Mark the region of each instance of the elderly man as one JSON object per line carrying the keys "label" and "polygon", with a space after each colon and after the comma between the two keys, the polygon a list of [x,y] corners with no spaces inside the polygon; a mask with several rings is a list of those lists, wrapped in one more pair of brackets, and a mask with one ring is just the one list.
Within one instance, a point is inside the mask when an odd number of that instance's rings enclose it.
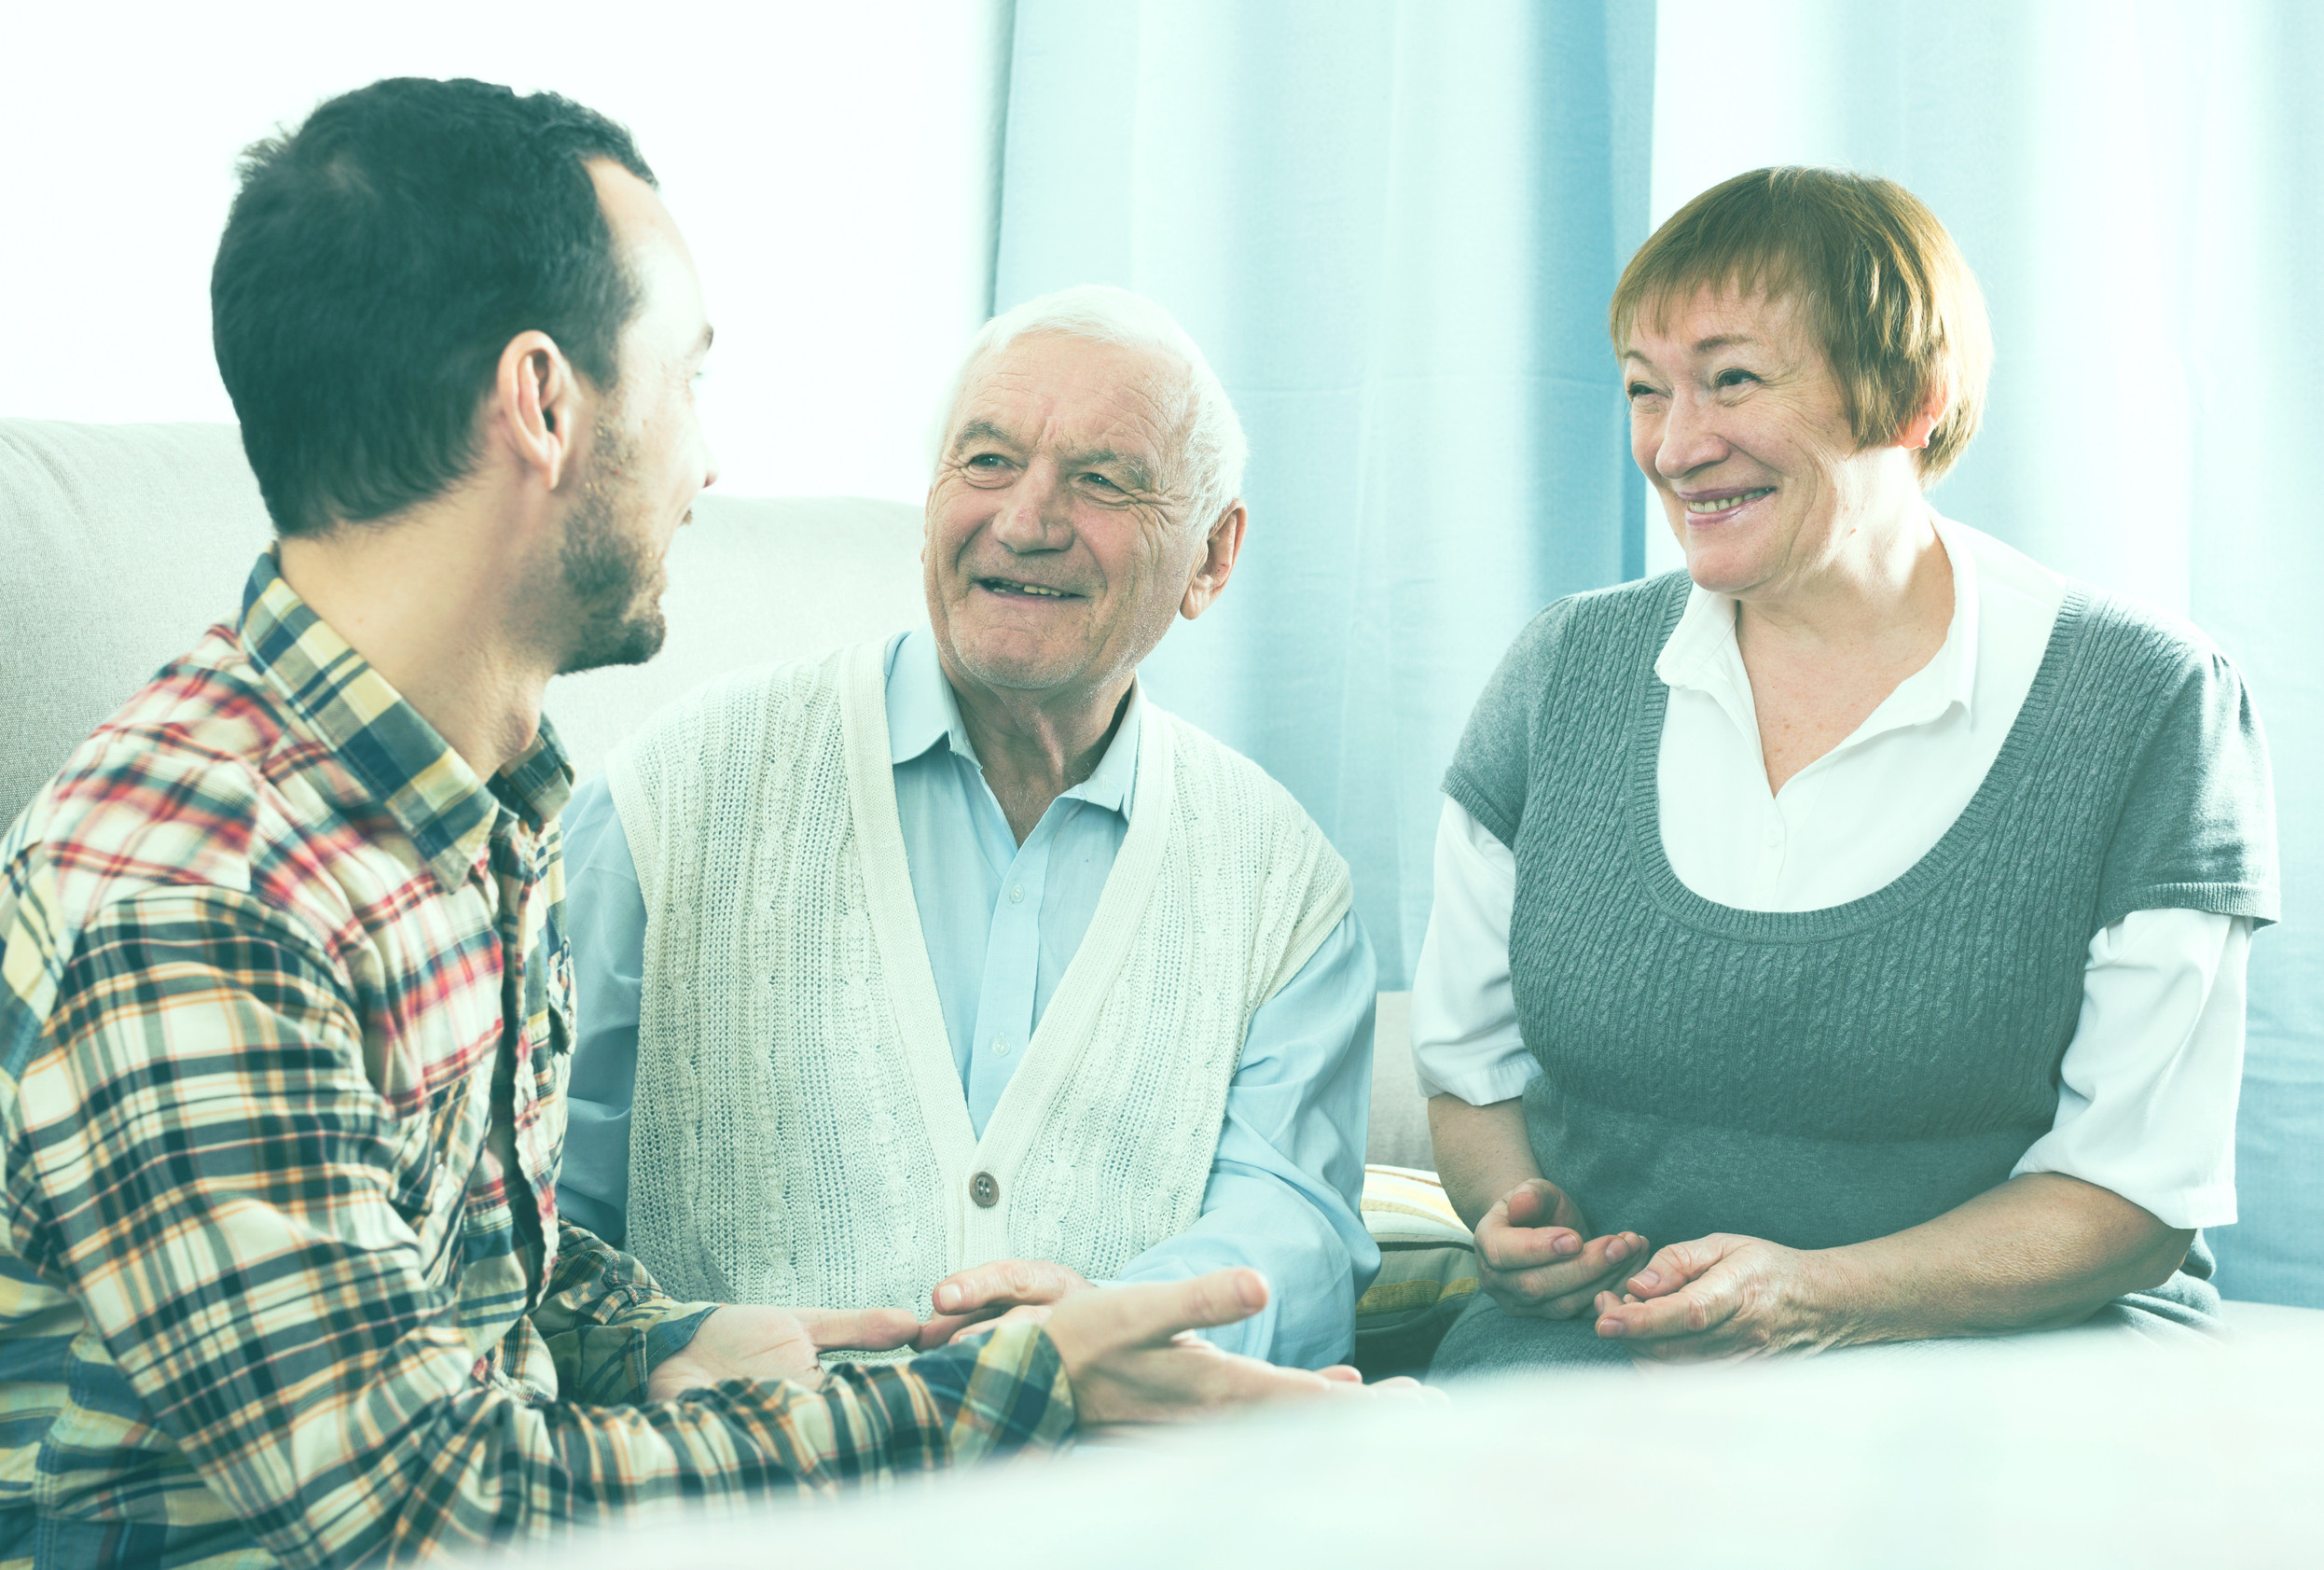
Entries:
{"label": "elderly man", "polygon": [[1312,1368],[1341,1357],[1377,1255],[1358,1217],[1376,969],[1341,860],[1288,795],[1246,760],[1145,700],[1135,674],[1177,616],[1199,617],[1225,589],[1245,534],[1240,424],[1198,349],[1159,306],[1119,289],[1081,287],[1033,301],[989,323],[971,346],[954,388],[928,497],[923,558],[930,624],[885,642],[716,683],[654,723],[576,797],[570,821],[579,1041],[562,1203],[678,1289],[723,1299],[934,1313],[922,1345],[991,1316],[1032,1317],[1097,1282],[1171,1279],[1230,1263],[1259,1267],[1277,1288],[1268,1310],[1212,1338],[1230,1348]]}
{"label": "elderly man", "polygon": [[279,543],[256,563],[241,613],[169,667],[84,744],[0,841],[0,1563],[321,1566],[422,1559],[683,1501],[730,1502],[1060,1442],[1081,1426],[1334,1383],[1173,1339],[1257,1307],[1265,1288],[1246,1271],[1068,1302],[1050,1320],[913,1362],[817,1376],[818,1348],[895,1348],[919,1327],[895,1312],[835,1315],[678,1299],[555,1208],[571,1015],[556,816],[569,779],[539,703],[556,673],[648,657],[659,643],[662,552],[712,472],[689,389],[712,339],[690,257],[627,132],[565,99],[469,83],[397,80],[331,100],[294,135],[253,148],[213,272],[214,341]]}

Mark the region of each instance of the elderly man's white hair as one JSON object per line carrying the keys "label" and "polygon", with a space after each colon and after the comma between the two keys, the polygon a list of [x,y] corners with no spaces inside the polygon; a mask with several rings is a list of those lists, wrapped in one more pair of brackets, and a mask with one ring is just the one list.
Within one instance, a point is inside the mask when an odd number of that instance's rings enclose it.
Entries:
{"label": "elderly man's white hair", "polygon": [[1180,450],[1176,456],[1190,491],[1191,514],[1207,530],[1240,493],[1248,446],[1239,419],[1226,392],[1197,345],[1164,307],[1141,295],[1112,285],[1087,285],[1065,288],[1030,300],[989,320],[971,341],[951,383],[935,437],[938,461],[954,427],[963,393],[979,363],[1021,337],[1047,332],[1155,353],[1183,368],[1184,403],[1178,427]]}

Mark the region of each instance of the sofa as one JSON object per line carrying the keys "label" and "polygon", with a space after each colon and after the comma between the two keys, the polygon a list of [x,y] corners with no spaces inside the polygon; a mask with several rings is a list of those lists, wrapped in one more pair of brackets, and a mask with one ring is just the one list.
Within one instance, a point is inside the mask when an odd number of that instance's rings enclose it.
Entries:
{"label": "sofa", "polygon": [[[216,424],[95,425],[0,419],[0,624],[10,631],[0,649],[0,822],[11,821],[77,742],[210,623],[234,614],[251,563],[270,532],[234,426]],[[706,493],[671,550],[667,646],[652,663],[559,679],[546,706],[582,776],[656,708],[724,671],[887,634],[921,618],[919,511],[909,505],[857,498],[743,499]],[[1384,1252],[1383,1275],[1360,1308],[1359,1360],[1375,1374],[1417,1368],[1476,1278],[1466,1235],[1434,1185],[1424,1108],[1411,1068],[1406,994],[1382,993],[1377,1012],[1365,1217]],[[2238,1303],[2237,1323],[2309,1326],[2324,1336],[2324,1311]]]}

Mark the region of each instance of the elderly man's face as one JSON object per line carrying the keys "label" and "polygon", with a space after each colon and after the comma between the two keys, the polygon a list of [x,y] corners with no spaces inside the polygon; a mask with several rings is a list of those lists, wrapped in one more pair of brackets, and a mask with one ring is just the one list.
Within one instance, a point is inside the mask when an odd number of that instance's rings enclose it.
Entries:
{"label": "elderly man's face", "polygon": [[923,562],[933,627],[952,674],[994,689],[1058,694],[1100,690],[1135,670],[1179,613],[1197,614],[1225,577],[1210,583],[1211,520],[1191,518],[1188,482],[1178,455],[1183,369],[1153,353],[1045,332],[1023,336],[971,369],[929,493]]}

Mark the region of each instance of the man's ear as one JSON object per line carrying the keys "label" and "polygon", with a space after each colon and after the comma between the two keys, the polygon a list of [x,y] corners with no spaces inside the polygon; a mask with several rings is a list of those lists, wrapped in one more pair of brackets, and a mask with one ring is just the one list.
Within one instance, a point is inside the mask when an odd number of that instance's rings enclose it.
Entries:
{"label": "man's ear", "polygon": [[1198,618],[1221,594],[1228,582],[1244,539],[1248,519],[1247,507],[1239,498],[1230,503],[1208,533],[1205,557],[1198,563],[1182,601],[1182,616],[1190,620]]}
{"label": "man's ear", "polygon": [[552,339],[538,330],[529,330],[513,338],[502,352],[486,413],[487,437],[550,493],[557,490],[575,459],[587,394],[579,377]]}

